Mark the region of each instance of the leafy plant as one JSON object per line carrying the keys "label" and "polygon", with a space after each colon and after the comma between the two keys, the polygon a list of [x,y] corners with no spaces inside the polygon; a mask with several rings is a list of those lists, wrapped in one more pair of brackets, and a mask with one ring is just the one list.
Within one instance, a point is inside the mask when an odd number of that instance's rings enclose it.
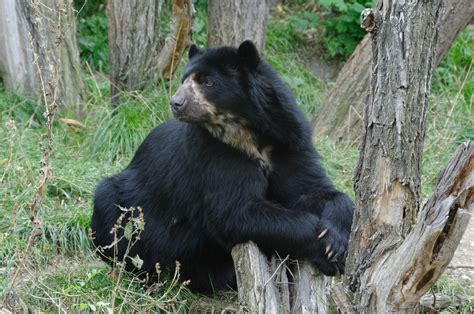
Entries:
{"label": "leafy plant", "polygon": [[207,15],[208,7],[208,0],[193,0],[193,4],[196,11],[195,18],[194,16],[192,29],[193,31],[193,42],[201,47],[205,47],[207,44],[207,29],[208,19]]}
{"label": "leafy plant", "polygon": [[348,1],[336,0],[321,0],[319,2],[322,7],[332,12],[329,18],[322,20],[322,22],[326,29],[326,35],[328,38],[325,42],[325,46],[330,57],[343,56],[347,56],[353,51],[360,40],[364,35],[364,31],[359,27],[360,15],[361,11],[368,7],[373,7],[373,0],[358,1],[352,0]]}
{"label": "leafy plant", "polygon": [[77,36],[81,59],[82,62],[88,62],[93,69],[103,72],[107,72],[108,66],[108,22],[106,12],[106,5],[105,1],[82,1],[75,0],[75,8],[78,12],[77,21]]}
{"label": "leafy plant", "polygon": [[307,31],[313,29],[322,29],[324,35],[320,40],[325,50],[326,56],[330,59],[349,56],[353,51],[358,43],[364,35],[364,31],[360,27],[360,15],[361,11],[368,7],[373,7],[374,0],[350,0],[346,1],[340,0],[320,0],[317,7],[315,4],[309,4],[302,14],[292,16],[291,21],[293,27],[300,30]]}

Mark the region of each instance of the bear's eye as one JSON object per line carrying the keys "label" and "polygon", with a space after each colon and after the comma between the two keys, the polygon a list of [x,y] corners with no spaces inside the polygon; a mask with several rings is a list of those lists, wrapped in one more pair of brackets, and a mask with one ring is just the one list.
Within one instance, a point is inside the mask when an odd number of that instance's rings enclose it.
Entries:
{"label": "bear's eye", "polygon": [[204,77],[206,78],[203,78],[202,84],[208,87],[212,86],[213,85],[213,81],[208,77]]}

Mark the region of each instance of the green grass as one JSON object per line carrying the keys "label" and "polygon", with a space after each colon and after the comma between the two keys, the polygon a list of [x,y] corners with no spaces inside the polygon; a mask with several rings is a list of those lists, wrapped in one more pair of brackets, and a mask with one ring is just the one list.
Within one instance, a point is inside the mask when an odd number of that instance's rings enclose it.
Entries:
{"label": "green grass", "polygon": [[[15,289],[34,311],[55,312],[61,309],[77,312],[107,311],[111,306],[112,291],[115,291],[115,310],[138,312],[173,310],[216,310],[234,306],[235,294],[218,295],[214,300],[193,295],[167,280],[168,284],[154,292],[144,291],[134,278],[125,274],[118,284],[109,274],[110,268],[99,262],[92,250],[87,236],[91,213],[93,190],[99,179],[120,171],[128,163],[139,144],[153,127],[169,118],[168,101],[170,93],[178,87],[182,64],[172,81],[142,92],[123,93],[121,105],[112,111],[109,105],[107,80],[103,71],[106,67],[104,55],[91,53],[85,60],[92,65],[92,73],[85,66],[87,94],[79,114],[77,108],[62,110],[57,117],[73,118],[85,124],[85,129],[75,130],[57,122],[54,125],[54,139],[52,161],[54,171],[39,212],[45,232],[36,242],[27,259],[27,271],[22,274],[22,283]],[[30,229],[28,214],[29,207],[39,175],[38,169],[41,152],[38,143],[44,130],[43,108],[34,101],[0,89],[0,296],[7,290],[7,274],[19,261],[19,252],[23,252]],[[446,59],[440,66],[433,79],[433,94],[430,98],[423,164],[423,196],[427,197],[434,187],[437,175],[459,143],[467,139],[474,139],[473,120],[473,99],[474,81],[472,72],[474,33],[472,28],[461,34]],[[307,52],[287,21],[274,16],[269,23],[265,53],[267,60],[281,74],[294,92],[303,111],[310,116],[321,102],[325,86],[305,68],[302,56]],[[357,148],[334,144],[328,138],[317,138],[314,143],[325,159],[326,169],[338,187],[353,196],[352,177],[358,154]],[[199,8],[194,26],[199,29],[197,41],[203,45],[206,37],[204,3]],[[92,49],[102,52],[107,48],[101,46]],[[436,288],[447,290],[446,285]]]}
{"label": "green grass", "polygon": [[474,63],[474,27],[470,26],[467,30],[461,33],[451,48],[449,53],[439,66],[434,74],[432,84],[433,84],[427,119],[422,172],[422,193],[424,197],[429,196],[436,183],[437,175],[447,162],[459,145],[466,140],[474,140]]}

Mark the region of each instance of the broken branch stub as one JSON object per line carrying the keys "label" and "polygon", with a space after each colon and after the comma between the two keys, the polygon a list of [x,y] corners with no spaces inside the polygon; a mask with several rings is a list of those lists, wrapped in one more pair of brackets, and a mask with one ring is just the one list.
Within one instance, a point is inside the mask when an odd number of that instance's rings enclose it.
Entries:
{"label": "broken branch stub", "polygon": [[448,265],[466,229],[474,208],[474,142],[468,141],[460,146],[445,168],[441,171],[435,191],[423,207],[418,216],[416,224],[403,243],[387,261],[387,265],[399,265],[397,273],[394,277],[393,284],[388,295],[388,301],[400,304],[408,304],[417,302],[440,276]]}
{"label": "broken branch stub", "polygon": [[322,275],[311,265],[307,262],[290,261],[286,258],[282,260],[274,255],[269,263],[268,259],[253,242],[236,245],[232,251],[237,279],[240,308],[241,311],[252,313],[278,313],[282,312],[299,313],[329,313],[329,302],[327,298],[328,286],[328,279]]}
{"label": "broken branch stub", "polygon": [[251,313],[277,313],[279,308],[278,299],[278,293],[270,277],[268,263],[267,259],[253,242],[247,242],[249,243],[239,244],[234,247],[232,251],[232,255],[234,262],[237,280],[239,299],[241,310]]}
{"label": "broken branch stub", "polygon": [[191,37],[192,18],[194,14],[194,8],[191,0],[172,0],[172,16],[170,26],[170,31],[165,40],[165,43],[158,58],[158,68],[163,78],[169,80],[177,67],[186,47]]}

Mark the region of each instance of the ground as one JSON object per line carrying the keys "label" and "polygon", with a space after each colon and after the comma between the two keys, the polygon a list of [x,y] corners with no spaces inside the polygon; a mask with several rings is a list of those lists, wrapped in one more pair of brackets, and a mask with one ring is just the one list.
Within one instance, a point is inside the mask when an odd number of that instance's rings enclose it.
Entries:
{"label": "ground", "polygon": [[471,217],[466,231],[464,234],[460,243],[446,272],[448,274],[465,281],[468,286],[468,290],[474,291],[474,218]]}

